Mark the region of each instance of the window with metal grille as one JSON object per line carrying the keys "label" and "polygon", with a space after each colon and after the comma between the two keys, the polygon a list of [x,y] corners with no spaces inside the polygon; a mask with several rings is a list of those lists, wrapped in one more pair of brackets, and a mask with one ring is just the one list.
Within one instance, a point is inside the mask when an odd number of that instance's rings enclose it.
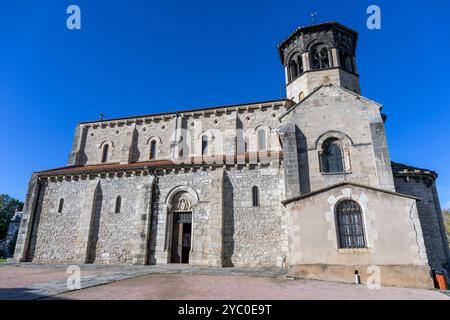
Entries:
{"label": "window with metal grille", "polygon": [[355,201],[351,200],[344,200],[339,203],[336,208],[336,214],[339,238],[339,248],[365,248],[365,241],[363,223],[361,210],[359,206]]}
{"label": "window with metal grille", "polygon": [[257,186],[253,186],[252,189],[252,197],[253,207],[258,207],[259,205],[259,190]]}

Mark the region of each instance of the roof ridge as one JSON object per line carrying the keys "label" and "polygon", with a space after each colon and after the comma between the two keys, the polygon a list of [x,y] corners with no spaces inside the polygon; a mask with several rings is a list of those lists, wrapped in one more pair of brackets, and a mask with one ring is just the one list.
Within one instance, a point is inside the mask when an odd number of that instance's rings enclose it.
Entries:
{"label": "roof ridge", "polygon": [[81,124],[85,124],[103,122],[131,119],[143,118],[147,117],[167,115],[181,113],[202,111],[218,109],[229,108],[254,105],[268,103],[285,102],[290,100],[286,98],[281,98],[279,99],[267,100],[261,101],[241,103],[215,106],[198,108],[173,111],[162,112],[150,114],[146,114],[134,116],[130,116],[114,118],[100,120],[90,121],[85,121],[79,123]]}

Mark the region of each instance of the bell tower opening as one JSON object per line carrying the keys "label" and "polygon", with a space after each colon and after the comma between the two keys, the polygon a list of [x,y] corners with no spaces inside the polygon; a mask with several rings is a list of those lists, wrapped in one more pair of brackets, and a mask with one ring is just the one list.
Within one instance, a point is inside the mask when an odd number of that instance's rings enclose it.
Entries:
{"label": "bell tower opening", "polygon": [[356,52],[357,38],[358,34],[354,31],[336,22],[326,23],[297,28],[291,35],[278,46],[279,54],[283,65],[285,69],[286,89],[287,98],[292,100],[297,103],[301,101],[301,96],[306,96],[319,86],[331,84],[345,88],[354,92],[360,94],[359,76],[357,71],[356,62]]}

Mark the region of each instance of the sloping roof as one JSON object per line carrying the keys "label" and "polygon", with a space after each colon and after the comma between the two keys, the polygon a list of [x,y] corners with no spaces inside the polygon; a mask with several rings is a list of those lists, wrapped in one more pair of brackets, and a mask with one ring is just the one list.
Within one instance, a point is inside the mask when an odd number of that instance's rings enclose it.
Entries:
{"label": "sloping roof", "polygon": [[307,95],[299,102],[291,107],[284,113],[281,116],[277,117],[281,120],[284,117],[302,104],[316,93],[323,88],[330,87],[338,88],[339,89],[353,95],[359,99],[361,99],[371,103],[373,103],[379,106],[380,110],[384,107],[381,104],[356,93],[343,87],[334,85],[335,84],[328,84],[324,85],[324,84],[316,88]]}
{"label": "sloping roof", "polygon": [[301,33],[303,33],[313,31],[317,29],[322,29],[325,27],[336,27],[346,31],[354,35],[355,37],[355,42],[357,41],[358,33],[355,31],[335,21],[332,21],[328,22],[306,26],[301,26],[297,28],[284,40],[278,45],[278,50],[282,65],[283,63],[284,65],[284,58],[283,51],[282,51],[287,44]]}
{"label": "sloping roof", "polygon": [[420,168],[412,166],[394,162],[391,162],[392,172],[393,170],[394,175],[413,175],[422,174],[429,175],[435,178],[435,180],[438,176],[438,174],[434,171],[428,169]]}
{"label": "sloping roof", "polygon": [[[34,172],[40,176],[53,176],[76,175],[99,173],[104,173],[122,171],[144,170],[148,170],[170,168],[179,166],[204,165],[221,166],[229,163],[230,159],[227,159],[225,154],[220,156],[206,157],[192,157],[187,159],[182,162],[174,161],[167,159],[137,162],[126,164],[115,163],[80,166],[69,166]],[[263,160],[264,158],[256,153],[245,153],[232,157],[233,164],[242,159],[247,162],[251,159]],[[283,158],[283,152],[267,152],[267,158],[270,159],[276,158],[281,159]]]}
{"label": "sloping roof", "polygon": [[332,185],[313,191],[306,194],[293,197],[282,201],[283,205],[284,205],[300,200],[319,194],[330,190],[333,189],[344,186],[353,186],[367,189],[375,191],[389,194],[393,195],[412,199],[416,200],[420,200],[422,199],[416,197],[387,190],[374,187],[355,183],[351,182],[343,182]]}
{"label": "sloping roof", "polygon": [[116,118],[105,119],[93,121],[80,122],[81,124],[85,124],[103,122],[131,119],[160,116],[176,114],[182,113],[195,112],[211,110],[217,109],[232,108],[240,107],[245,106],[249,106],[262,104],[266,104],[280,102],[286,102],[291,100],[285,99],[277,99],[275,100],[269,100],[254,102],[234,104],[217,106],[189,109],[182,109],[177,111],[148,114],[136,116],[131,116]]}

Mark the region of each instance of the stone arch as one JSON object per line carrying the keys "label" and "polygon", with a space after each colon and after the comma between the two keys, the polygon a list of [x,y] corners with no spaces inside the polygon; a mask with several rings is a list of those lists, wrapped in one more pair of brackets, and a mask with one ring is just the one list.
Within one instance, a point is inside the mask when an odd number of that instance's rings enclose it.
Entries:
{"label": "stone arch", "polygon": [[297,58],[295,57],[300,56],[306,51],[302,50],[295,49],[293,50],[287,55],[285,60],[287,65],[294,57]]}
{"label": "stone arch", "polygon": [[343,172],[351,172],[351,161],[350,148],[353,144],[353,142],[349,136],[339,131],[328,131],[323,134],[316,140],[315,144],[315,148],[318,152],[319,161],[321,172],[323,169],[323,165],[322,160],[326,145],[332,140],[341,150],[342,156],[342,160]]}
{"label": "stone arch", "polygon": [[353,51],[352,51],[350,46],[344,43],[341,43],[338,48],[338,55],[339,57],[338,62],[340,67],[345,70],[351,72],[355,72],[354,57]]}
{"label": "stone arch", "polygon": [[186,186],[181,185],[175,187],[170,190],[165,199],[165,204],[169,206],[171,210],[175,209],[172,207],[177,204],[177,200],[180,200],[181,197],[185,197],[183,198],[191,201],[191,209],[196,205],[199,200],[199,198],[198,194],[193,188]]}
{"label": "stone arch", "polygon": [[191,254],[194,249],[194,232],[196,220],[195,215],[195,206],[199,200],[198,194],[193,188],[186,186],[177,186],[170,191],[166,196],[165,203],[167,208],[166,227],[166,237],[167,259],[167,263],[189,263]]}
{"label": "stone arch", "polygon": [[258,131],[263,130],[265,134],[266,151],[270,150],[271,144],[270,138],[271,136],[272,130],[269,126],[265,125],[257,125],[257,126],[253,128],[249,128],[246,130],[245,139],[246,143],[247,141],[247,152],[252,153],[260,152],[259,151]]}
{"label": "stone arch", "polygon": [[331,138],[335,138],[340,141],[340,143],[345,149],[345,147],[349,147],[354,144],[351,138],[346,134],[340,131],[331,130],[333,131],[328,131],[319,136],[316,140],[314,144],[314,149],[318,149],[322,146],[325,141]]}
{"label": "stone arch", "polygon": [[196,141],[195,140],[196,146],[195,150],[198,156],[202,156],[202,138],[205,134],[208,138],[208,151],[207,156],[212,156],[224,154],[225,148],[224,143],[225,143],[222,130],[217,129],[214,128],[205,130],[198,135]]}
{"label": "stone arch", "polygon": [[304,73],[304,69],[302,53],[297,50],[295,50],[291,52],[286,60],[286,65],[287,69],[288,79],[289,82],[293,81],[299,77]]}
{"label": "stone arch", "polygon": [[115,148],[115,145],[113,141],[108,139],[103,141],[98,145],[98,149],[102,149],[105,144],[109,144],[111,146],[109,147]]}
{"label": "stone arch", "polygon": [[157,142],[157,143],[162,144],[162,139],[158,136],[152,136],[148,138],[146,142],[146,145],[148,145],[154,140],[158,141]]}
{"label": "stone arch", "polygon": [[320,39],[313,39],[305,45],[305,51],[310,52],[311,52],[312,47],[316,46],[317,45],[322,45],[328,48],[329,49],[333,48],[335,46],[330,40],[326,39],[322,39],[318,38]]}
{"label": "stone arch", "polygon": [[373,250],[373,242],[378,239],[378,232],[373,223],[374,221],[374,213],[368,207],[367,203],[369,200],[364,192],[350,187],[344,187],[334,195],[330,195],[327,200],[329,207],[329,211],[325,213],[325,219],[328,224],[328,240],[333,242],[336,250],[339,250],[339,243],[336,216],[336,211],[338,204],[345,200],[351,200],[357,203],[361,211],[362,222],[364,230],[365,242],[366,246],[364,250]]}
{"label": "stone arch", "polygon": [[161,152],[162,140],[159,136],[152,136],[147,139],[146,144],[145,150],[144,155],[145,153],[145,159],[150,159],[151,153],[150,146],[151,148],[151,144],[154,140],[156,143],[156,150],[155,159],[157,159]]}
{"label": "stone arch", "polygon": [[115,149],[115,145],[113,141],[111,140],[105,140],[98,145],[97,160],[98,163],[102,163],[103,157],[103,150],[106,145],[108,146],[108,158],[106,162],[108,162],[112,159],[113,151],[114,147]]}

